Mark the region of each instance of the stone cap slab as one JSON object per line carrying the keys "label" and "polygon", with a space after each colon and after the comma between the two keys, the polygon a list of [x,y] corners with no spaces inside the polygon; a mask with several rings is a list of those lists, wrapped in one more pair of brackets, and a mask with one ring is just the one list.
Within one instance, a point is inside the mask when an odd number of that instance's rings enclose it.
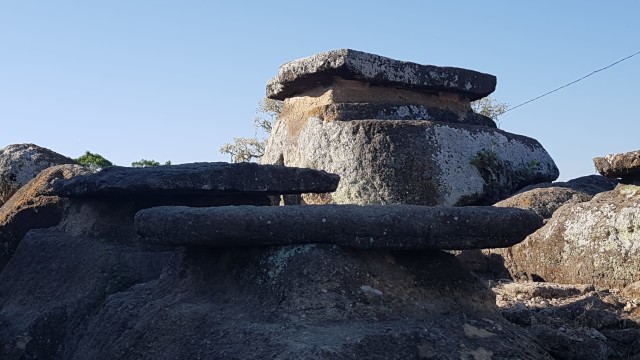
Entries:
{"label": "stone cap slab", "polygon": [[527,236],[542,226],[542,218],[531,211],[516,208],[424,206],[408,205],[302,205],[298,206],[229,206],[202,208],[180,207],[159,207],[142,210],[137,213],[134,219],[136,230],[145,242],[167,245],[221,247],[251,247],[271,245],[326,243],[361,249],[433,249],[456,250],[508,247],[522,241]]}
{"label": "stone cap slab", "polygon": [[425,65],[397,60],[377,55],[349,49],[341,49],[321,53],[289,62],[281,66],[276,77],[269,81],[266,88],[267,98],[283,100],[315,87],[330,84],[334,76],[349,80],[356,80],[368,82],[375,85],[408,89],[423,92],[445,92],[465,94],[472,101],[489,95],[496,89],[496,76],[462,68]]}
{"label": "stone cap slab", "polygon": [[54,184],[54,191],[57,195],[65,197],[86,197],[151,195],[155,194],[170,195],[220,195],[245,193],[271,195],[333,192],[337,187],[340,176],[323,171],[310,169],[250,163],[236,163],[214,162],[212,163],[194,163],[141,168],[123,167],[114,166],[92,174],[59,181]]}
{"label": "stone cap slab", "polygon": [[602,175],[609,178],[636,178],[640,177],[640,150],[623,153],[606,155],[605,157],[597,157],[593,159],[596,170]]}

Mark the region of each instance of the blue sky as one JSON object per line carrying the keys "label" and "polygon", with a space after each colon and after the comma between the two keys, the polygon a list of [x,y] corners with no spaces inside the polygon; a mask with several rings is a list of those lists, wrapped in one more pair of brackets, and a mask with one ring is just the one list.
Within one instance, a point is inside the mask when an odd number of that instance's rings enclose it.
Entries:
{"label": "blue sky", "polygon": [[[14,143],[32,142],[75,158],[87,150],[100,153],[120,166],[142,158],[178,163],[198,161],[227,161],[217,149],[236,136],[253,136],[252,120],[266,83],[284,62],[330,49],[351,48],[417,63],[464,67],[497,75],[498,85],[494,97],[513,106],[640,50],[640,1],[540,1],[532,2],[498,1],[284,1],[219,3],[214,1],[23,1],[5,1],[0,4],[0,147]],[[640,55],[565,89],[502,116],[501,129],[535,138],[543,144],[559,166],[562,180],[594,173],[592,157],[639,149],[640,119],[637,115]]]}

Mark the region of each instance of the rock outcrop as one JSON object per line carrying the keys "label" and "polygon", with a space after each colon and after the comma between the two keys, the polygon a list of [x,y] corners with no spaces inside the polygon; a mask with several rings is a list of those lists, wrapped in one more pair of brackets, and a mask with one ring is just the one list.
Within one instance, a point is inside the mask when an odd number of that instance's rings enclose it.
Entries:
{"label": "rock outcrop", "polygon": [[329,196],[304,198],[305,203],[455,205],[490,204],[506,197],[526,185],[554,180],[559,174],[552,159],[536,140],[498,130],[492,120],[472,111],[469,102],[493,92],[496,77],[464,69],[438,67],[408,63],[350,50],[338,50],[300,59],[282,66],[277,76],[267,85],[267,96],[276,99],[284,99],[284,106],[271,134],[262,162],[320,169],[341,175],[341,181],[337,191]]}
{"label": "rock outcrop", "polygon": [[[58,227],[29,231],[0,276],[0,312],[0,347],[4,359],[33,358],[92,359],[134,358],[351,359],[488,358],[551,359],[522,329],[501,318],[490,290],[456,263],[452,255],[436,250],[399,251],[380,243],[376,250],[356,249],[320,241],[321,226],[305,226],[303,219],[286,218],[319,210],[335,234],[338,217],[353,216],[352,222],[366,215],[366,207],[349,206],[331,215],[337,206],[268,207],[227,206],[201,209],[207,217],[218,209],[222,212],[251,210],[242,226],[257,237],[243,247],[208,248],[188,241],[193,232],[207,232],[207,223],[196,221],[186,227],[191,233],[163,234],[165,241],[150,241],[147,237],[139,238],[134,229],[134,213],[139,211],[135,224],[145,234],[164,221],[178,225],[180,211],[198,212],[196,208],[175,207],[145,208],[160,205],[266,205],[264,196],[310,191],[332,191],[336,178],[323,172],[250,164],[169,166],[154,170],[117,168],[56,183],[56,193],[70,196],[70,205]],[[501,232],[498,225],[484,236],[520,237],[541,223],[540,217],[521,209],[479,209],[421,208],[424,212],[442,221],[430,236],[444,236],[448,218],[449,232],[463,234],[487,221],[522,220],[521,234]],[[284,209],[284,216],[274,217],[275,225],[299,224],[279,231],[297,233],[289,239],[317,239],[313,243],[269,246],[269,235],[261,218]],[[381,230],[372,223],[378,221],[392,232],[410,231],[393,224],[395,210],[408,217],[407,207],[372,207],[367,231]],[[200,169],[184,183],[176,181],[195,167]],[[160,222],[149,220],[149,215],[164,217]],[[236,169],[252,169],[254,177]],[[220,166],[226,168],[218,178]],[[271,181],[281,176],[284,181]]]}
{"label": "rock outcrop", "polygon": [[611,178],[621,178],[623,182],[638,184],[640,177],[640,151],[634,151],[630,152],[617,154],[610,154],[604,157],[597,157],[593,159],[597,171],[604,176]]}
{"label": "rock outcrop", "polygon": [[46,228],[56,226],[60,222],[62,215],[68,204],[69,200],[53,195],[53,182],[60,179],[69,179],[76,176],[88,173],[87,169],[79,165],[59,165],[47,168],[21,188],[6,202],[0,208],[0,272],[11,257],[21,239],[29,230],[37,228]]}
{"label": "rock outcrop", "polygon": [[[270,205],[268,195],[335,189],[338,180],[337,176],[318,171],[251,164],[213,164],[170,165],[154,169],[114,168],[97,173],[54,182],[54,193],[70,196],[68,206],[59,225],[53,228],[32,230],[26,234],[16,249],[13,257],[0,274],[0,359],[110,359],[120,357],[131,358],[131,351],[147,353],[142,358],[154,358],[142,343],[121,348],[107,341],[108,337],[123,333],[119,325],[111,327],[100,325],[100,331],[94,330],[97,313],[116,295],[158,280],[161,274],[171,269],[171,259],[181,259],[181,249],[153,246],[139,242],[132,228],[135,212],[146,207],[171,204],[197,206],[250,204]],[[183,334],[175,327],[170,335],[175,341]],[[98,340],[103,341],[100,346],[93,348],[86,346]],[[192,351],[199,351],[199,344],[190,344]],[[208,334],[202,341],[211,341],[216,338]],[[176,299],[182,307],[190,303]],[[145,331],[151,331],[152,325],[148,323]],[[175,347],[174,340],[165,345]],[[102,330],[111,335],[103,337]],[[198,294],[202,289],[192,288]]]}
{"label": "rock outcrop", "polygon": [[547,219],[561,206],[568,203],[577,203],[587,201],[598,193],[612,190],[617,185],[617,181],[607,179],[601,176],[593,175],[582,177],[565,182],[546,183],[527,186],[512,196],[493,205],[499,207],[512,207],[530,210]]}
{"label": "rock outcrop", "polygon": [[514,275],[525,274],[543,279],[547,281],[572,284],[585,283],[611,288],[622,288],[640,279],[640,262],[639,258],[640,242],[640,186],[620,184],[613,191],[605,192],[597,195],[590,201],[566,205],[557,210],[546,225],[528,237],[525,241],[510,248],[501,250],[507,269]]}
{"label": "rock outcrop", "polygon": [[75,164],[75,161],[71,159],[45,148],[32,144],[16,144],[7,146],[0,150],[0,205],[7,201],[19,188],[26,184],[43,170],[54,165]]}

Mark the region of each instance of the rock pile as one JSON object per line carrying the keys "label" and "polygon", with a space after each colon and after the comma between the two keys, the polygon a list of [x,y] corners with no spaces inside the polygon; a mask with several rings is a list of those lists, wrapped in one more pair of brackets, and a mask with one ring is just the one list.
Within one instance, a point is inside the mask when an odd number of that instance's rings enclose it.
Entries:
{"label": "rock pile", "polygon": [[593,159],[599,172],[610,177],[622,177],[622,182],[611,191],[601,192],[588,201],[566,204],[553,213],[547,224],[515,246],[497,251],[504,259],[505,266],[513,276],[541,279],[545,281],[572,284],[593,284],[608,288],[622,288],[640,279],[640,263],[637,258],[640,253],[640,188],[636,184],[634,159],[636,152]]}
{"label": "rock pile", "polygon": [[464,69],[414,64],[347,49],[317,54],[282,65],[278,74],[267,86],[267,97],[284,101],[283,109],[270,137],[262,162],[320,169],[340,175],[342,180],[336,192],[327,196],[305,196],[305,203],[370,204],[466,205],[492,203],[529,184],[554,180],[559,173],[552,159],[536,140],[498,130],[492,120],[472,111],[470,103],[493,92],[497,81],[494,76]]}
{"label": "rock pile", "polygon": [[[5,359],[32,358],[105,359],[118,358],[275,358],[287,359],[488,358],[550,359],[523,331],[500,317],[491,291],[457,264],[453,256],[435,249],[512,244],[540,225],[542,218],[525,210],[504,208],[460,208],[405,206],[269,206],[267,195],[329,192],[336,189],[338,177],[324,172],[259,164],[194,164],[134,169],[118,167],[54,183],[55,193],[70,197],[71,203],[59,227],[28,232],[0,277],[0,345]],[[477,229],[477,239],[469,234]],[[415,251],[396,251],[408,247]]]}

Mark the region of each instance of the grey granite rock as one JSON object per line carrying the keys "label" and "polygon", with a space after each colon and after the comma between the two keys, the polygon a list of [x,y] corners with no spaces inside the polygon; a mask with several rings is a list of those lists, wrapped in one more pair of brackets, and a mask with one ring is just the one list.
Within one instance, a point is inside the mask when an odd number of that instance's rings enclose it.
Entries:
{"label": "grey granite rock", "polygon": [[640,279],[640,202],[640,186],[620,184],[614,190],[598,194],[589,201],[565,205],[558,209],[546,225],[529,236],[522,242],[514,246],[495,251],[503,256],[505,266],[512,275],[525,274],[551,282],[571,284],[593,284],[609,288],[622,288]]}
{"label": "grey granite rock", "polygon": [[392,59],[377,55],[349,49],[341,49],[321,53],[289,62],[281,66],[277,76],[267,84],[267,97],[282,100],[319,85],[324,85],[331,81],[334,76],[349,80],[358,80],[368,82],[374,85],[403,88],[426,92],[446,92],[463,94],[471,100],[475,100],[487,96],[495,90],[496,82],[495,76],[461,68],[424,65]]}
{"label": "grey granite rock", "polygon": [[518,209],[489,207],[435,207],[404,205],[371,205],[367,206],[347,205],[321,205],[317,206],[287,206],[273,207],[233,206],[200,208],[178,207],[160,207],[143,210],[136,214],[135,226],[143,241],[156,244],[225,247],[326,243],[365,249],[474,249],[510,246],[519,242],[542,225],[542,219],[530,211]]}
{"label": "grey granite rock", "polygon": [[339,176],[321,171],[270,165],[261,165],[253,163],[238,163],[234,164],[219,162],[215,163],[197,163],[141,168],[120,167],[116,166],[107,168],[99,172],[55,183],[54,189],[57,195],[68,197],[102,197],[107,196],[112,199],[118,197],[128,198],[132,196],[172,196],[177,197],[195,195],[213,195],[258,194],[265,195],[274,194],[321,193],[334,191],[339,181]]}
{"label": "grey granite rock", "polygon": [[604,157],[597,157],[593,159],[596,170],[605,177],[612,178],[622,178],[624,182],[626,180],[636,181],[640,180],[640,151],[632,151],[630,152],[615,154],[610,154]]}
{"label": "grey granite rock", "polygon": [[0,205],[7,201],[17,190],[39,174],[43,170],[51,166],[67,164],[75,164],[75,161],[51,150],[32,144],[13,144],[0,149]]}
{"label": "grey granite rock", "polygon": [[313,168],[341,175],[341,181],[336,191],[319,203],[362,204],[475,205],[492,204],[507,197],[527,185],[555,180],[559,173],[555,163],[539,142],[531,138],[487,127],[425,121],[386,121],[370,120],[326,122],[314,117],[302,119],[282,118],[275,124],[261,163]]}

